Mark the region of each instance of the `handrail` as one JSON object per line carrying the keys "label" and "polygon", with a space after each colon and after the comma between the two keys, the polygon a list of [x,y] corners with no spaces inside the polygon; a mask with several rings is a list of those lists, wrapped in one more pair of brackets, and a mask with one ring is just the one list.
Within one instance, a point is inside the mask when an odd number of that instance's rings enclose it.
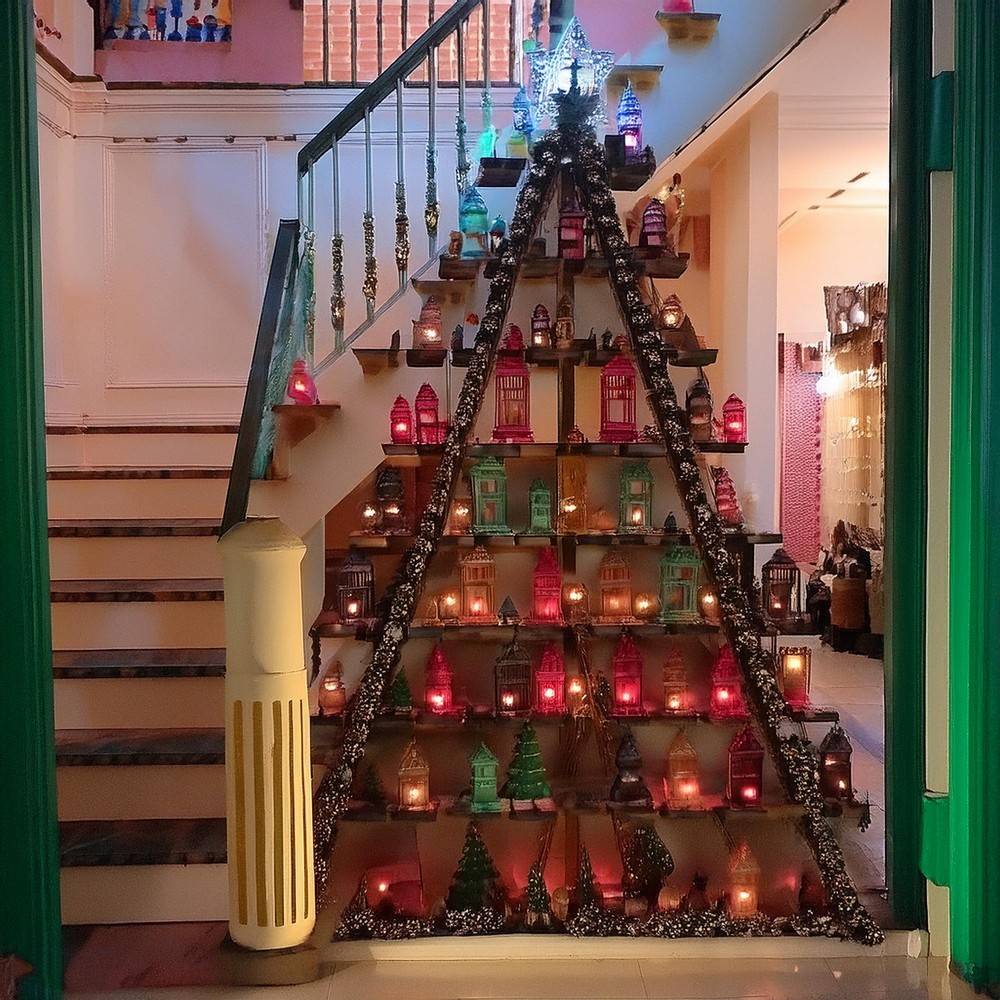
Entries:
{"label": "handrail", "polygon": [[297,219],[280,221],[266,284],[229,481],[220,533],[224,534],[232,527],[245,520],[249,499],[252,464],[262,424],[268,379],[274,350],[281,303],[294,277],[293,260],[298,241],[300,224]]}
{"label": "handrail", "polygon": [[371,83],[366,86],[329,124],[325,126],[299,152],[297,162],[299,176],[304,175],[319,158],[331,151],[333,144],[346,136],[349,131],[364,120],[366,113],[373,111],[396,90],[397,84],[421,65],[429,51],[443,43],[477,8],[485,5],[489,0],[461,0],[438,19]]}

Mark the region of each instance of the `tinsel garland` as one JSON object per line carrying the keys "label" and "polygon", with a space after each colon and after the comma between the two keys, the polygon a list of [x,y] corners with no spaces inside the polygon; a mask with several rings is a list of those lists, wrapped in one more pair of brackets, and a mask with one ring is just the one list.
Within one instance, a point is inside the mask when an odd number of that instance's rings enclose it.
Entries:
{"label": "tinsel garland", "polygon": [[475,936],[501,933],[505,926],[505,920],[503,914],[490,908],[482,908],[470,910],[448,910],[445,914],[445,927],[452,934],[458,936]]}
{"label": "tinsel garland", "polygon": [[330,304],[332,324],[338,343],[343,334],[345,318],[343,236],[339,232],[331,238],[331,293]]}
{"label": "tinsel garland", "polygon": [[363,294],[368,302],[370,309],[374,307],[377,293],[378,279],[378,262],[375,256],[375,222],[373,212],[365,211],[363,218],[363,224],[365,255],[365,275],[362,287]]}
{"label": "tinsel garland", "polygon": [[395,263],[398,270],[402,276],[407,272],[408,268],[411,248],[409,238],[409,221],[406,208],[405,184],[397,181],[395,188],[396,212],[396,220]]}

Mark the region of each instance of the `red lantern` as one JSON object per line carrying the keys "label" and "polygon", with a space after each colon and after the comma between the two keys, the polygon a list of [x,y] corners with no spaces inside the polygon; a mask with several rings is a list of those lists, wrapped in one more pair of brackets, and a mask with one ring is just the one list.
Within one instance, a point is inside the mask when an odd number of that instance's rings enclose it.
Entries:
{"label": "red lantern", "polygon": [[411,409],[407,400],[401,395],[397,396],[390,413],[390,439],[392,444],[401,445],[413,445],[413,419]]}
{"label": "red lantern", "polygon": [[559,226],[558,252],[559,256],[565,259],[585,259],[585,217],[574,187],[572,198],[564,204],[560,213]]}
{"label": "red lantern", "polygon": [[729,748],[729,769],[727,791],[727,797],[730,805],[736,807],[754,807],[759,805],[762,793],[763,760],[764,752],[763,747],[749,726],[745,726],[743,730],[735,737]]}
{"label": "red lantern", "polygon": [[546,547],[541,553],[533,574],[533,621],[543,623],[563,624],[562,606],[562,585],[561,572],[556,556],[556,548]]}
{"label": "red lantern", "polygon": [[615,650],[613,658],[614,690],[614,714],[619,715],[639,715],[643,714],[642,697],[642,657],[633,639],[627,632],[623,632]]}
{"label": "red lantern", "polygon": [[299,405],[315,405],[319,403],[318,391],[310,374],[305,360],[299,358],[294,361],[287,384],[286,393],[293,403]]}
{"label": "red lantern", "polygon": [[416,438],[417,444],[440,444],[444,442],[447,424],[439,419],[439,399],[431,384],[424,382],[418,391],[415,401],[416,429]]}
{"label": "red lantern", "polygon": [[545,643],[540,662],[535,673],[535,687],[534,710],[541,714],[561,714],[566,710],[565,693],[565,672],[563,655],[561,647],[553,643]]}
{"label": "red lantern", "polygon": [[723,440],[728,443],[740,443],[744,444],[747,442],[746,409],[742,400],[734,394],[730,394],[722,408],[723,418]]}
{"label": "red lantern", "polygon": [[427,711],[433,714],[446,714],[452,712],[452,672],[441,646],[436,646],[433,651],[426,667],[425,690],[425,706]]}
{"label": "red lantern", "polygon": [[636,421],[636,370],[632,360],[620,353],[603,367],[601,373],[601,411],[600,442],[633,442],[637,440]]}
{"label": "red lantern", "polygon": [[663,203],[656,199],[651,199],[643,213],[639,239],[639,247],[663,250],[669,248],[669,240],[666,213]]}
{"label": "red lantern", "polygon": [[496,393],[495,412],[495,424],[492,435],[493,441],[509,443],[532,443],[533,437],[530,422],[530,376],[528,367],[523,358],[524,343],[522,333],[517,326],[512,325],[509,330],[496,367],[495,389]]}
{"label": "red lantern", "polygon": [[727,643],[720,650],[713,667],[709,714],[712,719],[747,718],[747,712],[743,699],[738,661]]}

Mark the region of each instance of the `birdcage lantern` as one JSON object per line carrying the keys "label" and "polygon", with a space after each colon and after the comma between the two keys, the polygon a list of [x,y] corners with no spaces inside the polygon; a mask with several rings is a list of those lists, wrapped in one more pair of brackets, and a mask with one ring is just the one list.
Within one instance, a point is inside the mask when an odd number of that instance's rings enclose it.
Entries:
{"label": "birdcage lantern", "polygon": [[721,647],[713,665],[711,680],[709,715],[713,719],[744,719],[748,716],[743,695],[739,664],[735,654],[730,645],[726,644]]}
{"label": "birdcage lantern", "polygon": [[750,727],[746,725],[735,737],[729,747],[728,762],[727,800],[731,807],[751,808],[758,807],[762,797],[764,748]]}
{"label": "birdcage lantern", "polygon": [[432,295],[423,303],[418,320],[412,320],[412,346],[414,350],[438,350],[443,348],[442,327],[442,314],[440,302]]}
{"label": "birdcage lantern", "polygon": [[743,444],[747,443],[747,426],[746,407],[743,401],[734,394],[730,394],[723,405],[722,409],[723,419],[723,440],[727,443],[734,443]]}
{"label": "birdcage lantern", "polygon": [[650,533],[653,529],[652,508],[653,476],[647,461],[623,463],[620,475],[619,511],[618,532],[623,533]]}
{"label": "birdcage lantern", "polygon": [[695,442],[707,442],[713,440],[713,409],[714,401],[708,381],[702,373],[699,377],[692,381],[686,390],[685,403],[690,433]]}
{"label": "birdcage lantern", "polygon": [[425,708],[430,714],[443,715],[451,713],[453,708],[453,699],[452,688],[453,674],[443,649],[440,645],[434,647],[426,666],[425,677]]}
{"label": "birdcage lantern", "polygon": [[601,412],[600,417],[600,442],[628,443],[637,440],[636,419],[636,370],[633,361],[624,354],[619,354],[602,367],[600,381]]}
{"label": "birdcage lantern", "polygon": [[664,711],[669,714],[681,714],[689,711],[689,693],[685,663],[683,656],[677,647],[672,647],[667,654],[662,667],[662,673],[664,704]]}
{"label": "birdcage lantern", "polygon": [[824,737],[819,746],[820,762],[820,790],[824,798],[853,801],[852,770],[851,762],[853,747],[847,734],[839,724],[835,724]]}
{"label": "birdcage lantern", "polygon": [[337,594],[337,603],[340,620],[346,624],[357,623],[371,617],[374,604],[374,570],[371,562],[356,547],[350,546],[347,558],[338,571]]}
{"label": "birdcage lantern", "polygon": [[673,544],[666,547],[660,560],[660,611],[658,621],[663,624],[682,623],[693,623],[701,620],[698,605],[698,589],[701,561],[695,548],[687,545]]}
{"label": "birdcage lantern", "polygon": [[435,445],[444,443],[447,430],[447,423],[441,420],[439,414],[439,397],[431,385],[425,382],[420,386],[415,401],[416,429],[416,443],[423,445]]}
{"label": "birdcage lantern", "polygon": [[465,623],[496,623],[495,598],[496,564],[488,550],[482,546],[476,546],[469,555],[462,559],[459,564],[461,587],[459,618]]}
{"label": "birdcage lantern", "polygon": [[770,621],[780,626],[796,620],[800,618],[800,583],[801,573],[796,563],[784,548],[779,548],[763,566],[761,575],[763,611]]}
{"label": "birdcage lantern", "polygon": [[616,715],[630,716],[643,714],[642,693],[642,677],[643,663],[641,654],[632,636],[627,632],[623,632],[616,646],[613,656],[613,710]]}
{"label": "birdcage lantern", "polygon": [[531,347],[545,349],[552,347],[552,335],[550,315],[548,309],[540,302],[533,311],[531,325]]}
{"label": "birdcage lantern", "polygon": [[643,212],[639,240],[639,246],[643,248],[664,250],[669,247],[669,239],[666,213],[663,203],[656,199],[651,199]]}
{"label": "birdcage lantern", "polygon": [[584,259],[586,250],[585,243],[585,214],[574,186],[572,196],[563,203],[560,213],[559,221],[558,256],[565,259]]}
{"label": "birdcage lantern", "polygon": [[538,713],[548,715],[563,714],[566,709],[566,700],[565,696],[566,684],[564,658],[561,646],[551,642],[545,644],[534,678],[534,698],[533,709]]}
{"label": "birdcage lantern", "polygon": [[406,532],[405,490],[400,470],[393,466],[384,466],[377,473],[375,483],[375,491],[380,513],[380,531],[385,534],[397,534]]}
{"label": "birdcage lantern", "polygon": [[511,641],[502,647],[495,662],[495,693],[497,714],[506,716],[528,712],[531,707],[532,667],[530,656],[524,646],[519,643],[516,631]]}
{"label": "birdcage lantern", "polygon": [[606,554],[599,565],[600,613],[601,620],[607,622],[617,622],[630,620],[632,610],[631,569],[628,560],[615,549],[611,549]]}
{"label": "birdcage lantern", "polygon": [[684,729],[680,729],[668,748],[666,766],[667,773],[664,782],[664,796],[669,809],[678,811],[699,810],[703,807],[700,791],[697,753]]}
{"label": "birdcage lantern", "polygon": [[728,902],[729,915],[735,919],[748,919],[757,915],[760,872],[759,866],[751,854],[747,845],[743,842],[731,857]]}
{"label": "birdcage lantern", "polygon": [[507,478],[503,462],[494,456],[486,456],[471,467],[470,472],[473,497],[473,533],[490,535],[510,534],[511,530],[507,523]]}
{"label": "birdcage lantern", "polygon": [[530,422],[530,370],[523,357],[524,346],[523,337],[519,327],[512,325],[509,329],[496,366],[495,383],[495,422],[492,434],[493,441],[507,443],[532,443],[533,437]]}
{"label": "birdcage lantern", "polygon": [[809,693],[811,682],[811,648],[804,646],[778,647],[778,668],[777,678],[779,687],[787,703],[794,708],[805,708],[809,703]]}
{"label": "birdcage lantern", "polygon": [[431,808],[429,789],[429,765],[415,739],[411,739],[404,752],[398,770],[398,791],[399,809],[403,811],[425,811]]}
{"label": "birdcage lantern", "polygon": [[548,485],[540,478],[536,478],[531,482],[528,495],[529,519],[527,531],[528,535],[550,535],[552,531],[552,492]]}
{"label": "birdcage lantern", "polygon": [[390,442],[395,445],[410,445],[414,444],[413,423],[413,416],[409,402],[401,395],[396,397],[390,413]]}
{"label": "birdcage lantern", "polygon": [[533,573],[533,621],[537,623],[560,624],[564,621],[562,611],[562,582],[561,571],[554,546],[543,548]]}

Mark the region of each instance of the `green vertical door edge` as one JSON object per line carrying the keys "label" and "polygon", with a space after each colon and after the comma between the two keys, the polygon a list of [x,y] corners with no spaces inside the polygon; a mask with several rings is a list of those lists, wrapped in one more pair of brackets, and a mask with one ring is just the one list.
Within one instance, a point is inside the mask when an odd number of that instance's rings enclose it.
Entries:
{"label": "green vertical door edge", "polygon": [[1000,176],[997,124],[1000,119],[1000,4],[995,0],[958,0],[956,7],[956,86],[954,184],[954,268],[952,374],[950,717],[949,750],[951,951],[953,959],[965,977],[978,985],[1000,982],[1000,889],[996,878],[1000,840],[1000,728],[996,717],[1000,686],[1000,607],[998,585],[1000,535],[995,527],[1000,504]]}
{"label": "green vertical door edge", "polygon": [[930,0],[891,0],[891,60],[889,280],[888,289],[885,488],[886,578],[885,677],[886,858],[890,908],[897,927],[926,927],[925,883],[919,869],[920,850],[919,835],[925,776],[925,654],[927,474],[928,316],[930,228],[930,192],[926,161],[932,32]]}
{"label": "green vertical door edge", "polygon": [[0,579],[0,603],[5,621],[0,629],[0,659],[4,680],[0,711],[3,750],[0,754],[0,867],[4,889],[0,894],[0,952],[13,952],[35,970],[21,981],[19,998],[58,998],[61,994],[61,943],[53,720],[40,291],[39,220],[33,16],[30,0],[4,0],[0,5],[0,248],[0,438],[0,524],[4,533],[4,564]]}

